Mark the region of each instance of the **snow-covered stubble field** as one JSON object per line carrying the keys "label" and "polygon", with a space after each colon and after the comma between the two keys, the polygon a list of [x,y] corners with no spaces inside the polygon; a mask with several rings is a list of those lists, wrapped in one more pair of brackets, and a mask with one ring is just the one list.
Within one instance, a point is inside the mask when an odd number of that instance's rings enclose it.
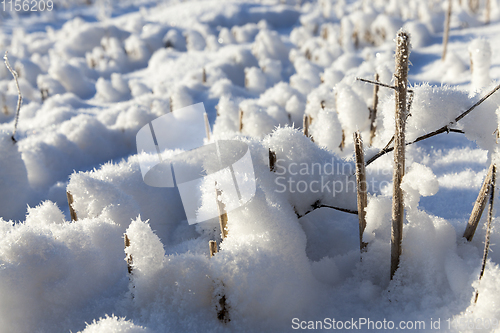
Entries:
{"label": "snow-covered stubble field", "polygon": [[[446,60],[441,60],[443,29],[448,1],[421,0],[327,1],[95,1],[54,1],[53,9],[35,13],[16,12],[7,1],[0,3],[0,48],[18,74],[23,100],[16,137],[12,142],[18,94],[14,79],[6,66],[0,66],[0,332],[283,332],[303,328],[380,330],[411,328],[415,331],[500,331],[500,234],[498,214],[493,214],[490,250],[483,278],[479,281],[486,229],[487,207],[472,242],[462,236],[486,173],[497,152],[500,92],[495,94],[450,128],[463,132],[444,133],[406,147],[406,174],[403,180],[405,215],[400,265],[390,280],[391,214],[393,153],[388,153],[366,167],[368,188],[367,224],[362,238],[368,245],[360,260],[358,215],[327,208],[313,209],[320,204],[356,211],[353,133],[359,130],[364,142],[366,160],[384,148],[394,134],[394,90],[380,87],[375,138],[370,146],[370,112],[373,102],[373,85],[355,80],[357,76],[371,80],[377,72],[382,83],[393,85],[395,37],[401,27],[411,34],[409,84],[414,93],[406,130],[407,143],[452,122],[498,83],[500,76],[500,6],[497,0],[481,1],[474,11],[474,1],[453,1],[450,36]],[[257,187],[253,199],[228,214],[228,235],[221,244],[218,218],[189,226],[177,188],[148,187],[142,179],[140,164],[144,156],[137,155],[136,135],[143,126],[168,113],[202,101],[212,129],[211,140],[239,140],[250,146]],[[205,182],[199,189],[206,201],[215,200],[213,182]],[[66,192],[72,193],[77,221],[71,221]],[[220,243],[219,253],[209,258],[209,240]],[[168,157],[184,149],[185,141],[172,143],[179,149],[162,152]],[[276,153],[275,171],[269,169],[269,149]],[[303,116],[310,118],[309,137],[303,134]],[[223,193],[221,200],[227,204],[237,199]],[[485,24],[487,2],[490,7],[489,24]],[[219,319],[223,295],[226,313]],[[126,256],[133,257],[129,275]],[[131,244],[124,250],[124,232]]]}

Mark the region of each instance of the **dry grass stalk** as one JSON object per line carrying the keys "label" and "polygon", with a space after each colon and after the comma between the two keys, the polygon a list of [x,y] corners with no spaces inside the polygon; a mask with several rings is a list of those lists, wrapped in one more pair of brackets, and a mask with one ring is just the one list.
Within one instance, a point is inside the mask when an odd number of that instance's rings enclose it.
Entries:
{"label": "dry grass stalk", "polygon": [[17,131],[20,110],[22,103],[22,96],[18,80],[18,73],[14,70],[12,68],[9,62],[8,57],[8,51],[6,51],[4,57],[4,61],[7,68],[10,72],[14,78],[16,86],[18,93],[18,99],[15,118],[14,129],[13,133],[11,137],[14,142],[17,142],[15,138],[15,135]]}
{"label": "dry grass stalk", "polygon": [[341,143],[339,145],[340,150],[341,150],[342,152],[345,147],[345,132],[343,128],[342,130],[342,136]]}
{"label": "dry grass stalk", "polygon": [[[489,194],[490,192],[489,209],[488,211],[487,226],[485,238],[485,244],[482,262],[482,265],[480,273],[479,280],[480,281],[484,274],[486,264],[489,250],[490,240],[491,227],[493,215],[493,211],[494,197],[496,178],[496,167],[494,164],[492,168],[492,173]],[[479,292],[480,291],[476,290],[475,299],[474,303],[477,303]]]}
{"label": "dry grass stalk", "polygon": [[73,207],[74,199],[72,195],[68,190],[67,192],[67,197],[69,209],[71,220],[72,221],[76,221],[78,220],[76,212]]}
{"label": "dry grass stalk", "polygon": [[359,47],[359,35],[357,31],[355,30],[352,35],[352,37],[354,41],[354,45],[355,49],[358,49]]}
{"label": "dry grass stalk", "polygon": [[396,50],[395,79],[395,84],[396,88],[395,95],[396,104],[395,119],[394,160],[393,183],[392,220],[391,245],[391,279],[392,279],[399,265],[400,257],[402,250],[401,244],[403,233],[404,210],[403,193],[401,186],[404,174],[405,166],[405,123],[407,116],[407,81],[410,46],[410,37],[405,31],[399,31],[396,40],[397,46]]}
{"label": "dry grass stalk", "polygon": [[[398,88],[396,86],[392,86],[387,84],[385,84],[381,82],[371,80],[358,77],[355,79],[363,82],[372,84],[387,88],[395,90]],[[409,92],[413,90],[408,89],[408,93]]]}
{"label": "dry grass stalk", "polygon": [[9,113],[9,111],[7,105],[5,94],[4,94],[0,92],[1,98],[4,105],[2,109],[2,112],[6,115],[10,114]]}
{"label": "dry grass stalk", "polygon": [[[130,254],[129,253],[126,257],[128,273],[131,274],[133,270],[132,266],[133,262],[132,255]],[[130,240],[125,232],[124,237],[124,245],[125,249],[130,246]]]}
{"label": "dry grass stalk", "polygon": [[204,116],[205,127],[206,133],[206,137],[209,142],[211,138],[210,132],[211,134],[210,127],[210,126],[207,113],[205,111]]}
{"label": "dry grass stalk", "polygon": [[479,7],[479,0],[469,0],[469,7],[472,12],[475,13],[478,11]]}
{"label": "dry grass stalk", "polygon": [[485,9],[485,24],[489,24],[490,22],[490,16],[491,6],[491,2],[490,0],[486,0]]}
{"label": "dry grass stalk", "polygon": [[443,40],[443,45],[442,60],[444,61],[446,57],[448,40],[449,38],[449,33],[451,17],[453,0],[448,0],[448,6],[445,19],[444,31]]}
{"label": "dry grass stalk", "polygon": [[206,83],[206,79],[207,79],[205,67],[204,67],[202,71],[202,83]]}
{"label": "dry grass stalk", "polygon": [[239,112],[239,131],[241,134],[243,127],[243,114],[244,114],[243,110],[240,109]]}
{"label": "dry grass stalk", "polygon": [[40,88],[41,98],[42,104],[49,96],[49,90],[47,89],[42,88],[41,90]]}
{"label": "dry grass stalk", "polygon": [[311,209],[303,214],[302,215],[298,213],[295,207],[294,208],[295,213],[298,219],[312,212],[317,209],[322,208],[328,208],[336,210],[355,215],[358,215],[358,211],[351,210],[346,208],[338,207],[327,205],[322,204],[320,200],[317,200],[312,206],[311,204]]}
{"label": "dry grass stalk", "polygon": [[217,242],[212,240],[210,242],[209,240],[210,257],[213,257],[218,251]]}
{"label": "dry grass stalk", "polygon": [[228,323],[230,321],[228,308],[226,304],[226,299],[225,295],[218,294],[217,297],[220,297],[218,301],[218,303],[216,307],[217,311],[217,317],[220,321],[224,323]]}
{"label": "dry grass stalk", "polygon": [[304,54],[307,59],[310,60],[311,60],[312,55],[311,54],[310,50],[308,49],[306,49],[305,54]]}
{"label": "dry grass stalk", "polygon": [[276,157],[276,153],[274,152],[269,148],[269,162],[270,170],[271,172],[275,172],[276,168],[275,165],[277,160]]}
{"label": "dry grass stalk", "polygon": [[[219,219],[222,241],[226,238],[228,233],[227,224],[228,220],[225,205],[221,200],[222,191],[217,188],[217,182],[216,184],[216,198],[219,215]],[[221,322],[226,323],[230,321],[228,308],[226,304],[226,297],[223,290],[225,285],[221,282],[220,292],[216,296],[216,305],[217,317]],[[210,253],[210,257],[211,257],[218,252],[217,248],[217,244],[214,240],[209,242]]]}
{"label": "dry grass stalk", "polygon": [[357,193],[357,202],[359,225],[359,229],[360,251],[365,253],[366,249],[367,243],[363,242],[363,234],[366,227],[366,213],[365,209],[367,205],[367,186],[365,170],[364,158],[363,145],[359,130],[353,134],[353,139],[355,147],[356,167]]}
{"label": "dry grass stalk", "polygon": [[489,168],[480,191],[476,200],[472,211],[465,231],[463,237],[467,239],[467,241],[472,241],[474,235],[480,220],[485,207],[486,207],[487,198],[489,193],[493,170],[494,164],[492,163]]}
{"label": "dry grass stalk", "polygon": [[324,40],[328,40],[328,31],[327,27],[323,27],[321,31],[321,36]]}
{"label": "dry grass stalk", "polygon": [[221,199],[222,191],[217,188],[216,189],[216,198],[219,216],[219,220],[221,233],[222,240],[224,240],[227,236],[228,232],[227,225],[228,220],[227,213],[225,208],[225,204],[223,203]]}
{"label": "dry grass stalk", "polygon": [[[216,188],[216,197],[219,215],[219,219],[221,232],[222,241],[226,238],[228,233],[227,224],[228,220],[225,205],[220,198],[222,191]],[[222,289],[216,296],[217,300],[218,299],[216,303],[217,317],[221,322],[226,323],[230,321],[228,308],[226,305],[226,297],[223,291],[224,285],[225,284],[221,283]],[[210,258],[217,252],[217,245],[215,241],[210,241],[209,245],[210,247]]]}
{"label": "dry grass stalk", "polygon": [[[373,94],[373,103],[371,108],[370,109],[370,123],[371,121],[370,130],[370,136],[369,145],[371,146],[373,143],[373,139],[375,135],[376,127],[376,119],[378,103],[378,97],[379,85],[374,85]],[[374,77],[374,80],[377,81],[379,80],[379,75],[377,72]]]}
{"label": "dry grass stalk", "polygon": [[309,137],[309,116],[306,114],[304,114],[303,119],[303,132],[304,136]]}

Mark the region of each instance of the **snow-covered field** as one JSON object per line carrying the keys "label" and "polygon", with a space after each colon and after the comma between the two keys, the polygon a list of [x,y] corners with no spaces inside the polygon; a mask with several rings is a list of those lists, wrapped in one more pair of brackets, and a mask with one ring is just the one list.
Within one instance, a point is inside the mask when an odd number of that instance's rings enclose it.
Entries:
{"label": "snow-covered field", "polygon": [[[362,238],[368,245],[361,259],[358,216],[329,208],[313,209],[320,204],[357,210],[353,132],[360,130],[367,160],[387,145],[394,133],[394,90],[380,87],[375,138],[370,146],[370,108],[373,102],[373,85],[356,80],[357,76],[371,80],[377,72],[382,83],[393,85],[395,38],[401,26],[412,35],[409,78],[413,96],[406,131],[407,142],[450,123],[500,82],[500,3],[496,0],[471,2],[454,0],[446,59],[441,61],[443,29],[448,1],[430,0],[357,0],[172,1],[55,0],[53,9],[31,13],[15,11],[15,1],[0,2],[0,51],[18,73],[23,100],[14,144],[13,135],[18,95],[15,81],[6,66],[0,65],[0,332],[285,332],[309,328],[369,331],[394,329],[420,331],[477,331],[500,332],[500,218],[494,214],[490,248],[484,276],[479,280],[486,230],[487,207],[471,243],[462,236],[489,165],[496,160],[500,97],[499,91],[450,128],[462,131],[441,134],[406,147],[406,176],[403,180],[405,218],[400,265],[391,281],[390,272],[393,153],[388,153],[366,167],[368,188],[367,224]],[[255,175],[255,194],[250,201],[228,212],[228,235],[221,244],[218,218],[189,225],[178,188],[148,186],[143,179],[140,165],[148,158],[137,153],[136,136],[141,128],[161,116],[200,102],[205,106],[214,140],[237,140],[249,146]],[[207,179],[199,187],[203,208],[215,205],[214,182]],[[169,158],[189,146],[179,128],[179,139],[163,155]],[[78,221],[71,221],[66,191],[71,192]],[[209,240],[220,243],[219,253],[209,257]],[[302,133],[304,113],[310,118],[309,138]],[[229,207],[239,201],[224,192],[220,199]],[[276,153],[275,171],[269,171],[269,149]],[[490,7],[489,24],[485,24],[487,2]],[[221,318],[221,299],[225,300],[225,315]],[[124,250],[124,232],[131,243]],[[128,271],[126,257],[131,258],[131,275]]]}

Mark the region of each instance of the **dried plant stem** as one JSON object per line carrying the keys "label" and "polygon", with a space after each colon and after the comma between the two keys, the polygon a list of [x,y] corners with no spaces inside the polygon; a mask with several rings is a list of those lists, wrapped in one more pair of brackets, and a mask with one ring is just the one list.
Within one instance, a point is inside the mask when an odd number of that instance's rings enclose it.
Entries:
{"label": "dried plant stem", "polygon": [[222,241],[226,238],[228,233],[227,226],[228,219],[227,214],[225,207],[225,205],[222,201],[221,199],[222,191],[217,188],[216,189],[216,196],[217,204],[219,215],[219,220],[221,233]]}
{"label": "dried plant stem", "polygon": [[224,295],[218,294],[217,297],[220,297],[218,301],[218,303],[216,307],[217,311],[217,318],[223,323],[227,323],[230,321],[228,308],[226,304],[226,296]]}
{"label": "dried plant stem", "polygon": [[[375,81],[358,77],[356,77],[356,81],[357,80],[367,83],[373,84],[378,86],[387,88],[395,90],[398,89],[396,88],[398,87],[385,84],[378,81]],[[414,91],[411,89],[407,89],[408,94],[409,93],[413,93]]]}
{"label": "dried plant stem", "polygon": [[18,80],[18,75],[17,73],[11,66],[8,59],[8,51],[6,51],[4,57],[4,61],[7,68],[10,72],[14,78],[18,93],[18,99],[15,118],[14,129],[13,133],[11,137],[14,142],[17,142],[15,138],[15,135],[17,131],[20,110],[22,103],[22,96]]}
{"label": "dried plant stem", "polygon": [[243,127],[243,117],[244,113],[243,110],[240,109],[239,112],[239,131],[241,134]]}
{"label": "dried plant stem", "polygon": [[[216,198],[219,215],[219,219],[222,241],[226,238],[228,233],[227,224],[228,220],[227,216],[227,212],[225,208],[225,204],[221,200],[222,191],[217,188],[217,182],[216,185]],[[226,304],[226,297],[224,291],[224,285],[221,281],[221,290],[216,296],[216,302],[217,317],[221,322],[226,323],[230,321],[228,308]],[[209,241],[210,251],[211,258],[217,251],[217,245],[215,241]]]}
{"label": "dried plant stem", "polygon": [[210,127],[210,126],[207,113],[205,111],[204,116],[205,127],[206,133],[207,141],[210,141],[211,137],[210,132],[211,134]]}
{"label": "dried plant stem", "polygon": [[469,7],[473,13],[476,13],[479,8],[479,0],[469,0]]}
{"label": "dried plant stem", "polygon": [[358,211],[353,210],[345,208],[337,207],[329,205],[325,205],[323,204],[319,201],[316,201],[311,207],[312,209],[308,211],[301,215],[296,211],[297,218],[300,218],[312,212],[317,209],[322,208],[328,208],[336,210],[355,215],[358,215]]}
{"label": "dried plant stem", "polygon": [[490,0],[486,0],[485,9],[485,24],[489,24],[490,22],[490,16],[491,6],[491,2]]}
{"label": "dried plant stem", "polygon": [[486,204],[492,178],[494,164],[492,163],[489,168],[475,203],[465,231],[463,237],[467,239],[467,241],[472,241],[474,235],[480,220]]}
{"label": "dried plant stem", "polygon": [[340,150],[341,150],[342,152],[345,147],[345,131],[346,130],[342,129],[342,136],[341,141],[339,145]]}
{"label": "dried plant stem", "polygon": [[277,160],[276,157],[276,153],[274,152],[269,148],[269,163],[270,171],[275,173],[276,169],[275,165]]}
{"label": "dried plant stem", "polygon": [[[221,322],[226,323],[230,321],[228,308],[226,304],[226,297],[224,293],[224,284],[220,281],[220,292],[216,296],[216,305],[217,317]],[[223,241],[227,236],[227,214],[224,203],[221,201],[220,196],[223,193],[218,189],[216,187],[216,197],[219,215],[219,219],[222,239]],[[217,245],[216,241],[209,241],[210,257],[212,257],[218,252]]]}
{"label": "dried plant stem", "polygon": [[[434,131],[427,134],[423,135],[412,141],[405,144],[410,145],[429,138],[442,133],[456,132],[463,133],[463,131],[457,130],[450,128],[453,125],[462,119],[466,116],[478,106],[484,102],[488,98],[500,89],[500,84],[499,84],[468,109],[455,118],[452,122]],[[380,157],[394,150],[394,148],[386,146],[385,148],[380,151],[374,156],[367,160],[366,165],[367,166],[373,162]]]}
{"label": "dried plant stem", "polygon": [[[490,195],[488,215],[487,222],[487,226],[485,238],[485,243],[481,269],[480,273],[479,280],[480,281],[484,274],[486,264],[489,250],[490,240],[491,227],[493,215],[494,194],[495,190],[496,176],[496,167],[497,166],[493,165],[492,172],[490,187],[489,191]],[[475,296],[475,303],[477,303],[478,295],[479,295],[479,291],[477,288]]]}
{"label": "dried plant stem", "polygon": [[209,247],[210,253],[210,257],[212,257],[218,252],[217,243],[217,242],[212,240],[210,241],[209,242]]}
{"label": "dried plant stem", "polygon": [[[128,254],[126,257],[128,273],[131,274],[133,270],[132,266],[133,264],[133,259],[131,254]],[[130,246],[130,239],[129,239],[127,234],[125,232],[124,237],[124,245],[125,249]]]}
{"label": "dried plant stem", "polygon": [[309,116],[306,114],[304,114],[303,119],[303,132],[304,136],[309,137]]}
{"label": "dried plant stem", "polygon": [[399,31],[396,40],[397,46],[396,50],[395,83],[397,89],[395,93],[396,109],[395,113],[394,158],[393,185],[392,216],[391,247],[391,279],[392,279],[399,265],[400,256],[402,252],[401,244],[403,233],[404,207],[403,198],[403,192],[401,188],[405,167],[405,126],[407,115],[407,80],[410,45],[410,37],[405,31]]}
{"label": "dried plant stem", "polygon": [[[369,143],[370,147],[372,145],[375,134],[376,128],[376,121],[378,102],[378,95],[379,87],[378,85],[374,85],[373,94],[373,99],[372,108],[370,108],[370,138]],[[377,72],[374,77],[376,83],[379,79],[379,75]]]}
{"label": "dried plant stem", "polygon": [[356,167],[357,193],[357,202],[359,225],[359,229],[360,249],[361,253],[366,251],[367,243],[363,242],[363,234],[366,227],[366,213],[365,209],[367,205],[367,186],[365,170],[364,158],[363,145],[359,131],[358,131],[353,134],[353,139],[355,147]]}
{"label": "dried plant stem", "polygon": [[78,220],[76,212],[73,207],[73,205],[74,199],[72,195],[68,190],[67,193],[67,197],[69,209],[71,220],[72,221],[76,221]]}
{"label": "dried plant stem", "polygon": [[442,60],[444,61],[446,57],[448,40],[449,39],[450,19],[451,21],[452,6],[453,0],[448,0],[448,6],[445,19],[444,31],[443,40],[443,45]]}
{"label": "dried plant stem", "polygon": [[363,81],[361,82],[369,83],[374,85],[383,87],[388,88],[395,90],[398,89],[394,86],[388,85],[380,82],[376,80],[374,81],[362,78],[357,77],[356,80]]}
{"label": "dried plant stem", "polygon": [[41,95],[41,99],[42,103],[49,97],[49,90],[44,88],[41,88],[40,91]]}

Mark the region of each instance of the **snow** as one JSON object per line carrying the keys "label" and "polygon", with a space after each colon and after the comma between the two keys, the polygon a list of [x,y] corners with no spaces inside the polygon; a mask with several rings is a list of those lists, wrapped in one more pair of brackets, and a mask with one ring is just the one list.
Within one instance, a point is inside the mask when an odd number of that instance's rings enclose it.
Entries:
{"label": "snow", "polygon": [[[82,219],[78,224],[61,221],[63,214],[51,202],[46,202],[35,208],[30,210],[25,222],[16,226],[2,220],[2,235],[1,258],[2,262],[1,285],[2,299],[0,307],[2,308],[2,330],[21,332],[36,329],[43,331],[63,331],[67,329],[68,317],[83,322],[93,320],[93,313],[97,308],[104,312],[112,303],[112,295],[127,285],[126,270],[121,263],[123,251],[121,244],[108,241],[122,235],[116,224],[97,219]],[[101,301],[96,301],[97,296]]]}
{"label": "snow", "polygon": [[99,321],[94,320],[91,324],[88,324],[86,329],[81,332],[84,333],[92,333],[103,332],[103,331],[111,333],[146,333],[151,331],[141,326],[135,325],[131,322],[126,320],[125,318],[121,318],[114,316],[107,316],[104,318],[100,318]]}
{"label": "snow", "polygon": [[[25,202],[31,189],[28,179],[26,167],[17,145],[14,145],[10,135],[6,133],[2,133],[1,139],[2,143],[1,154],[2,157],[1,162],[2,172],[0,180],[2,186],[1,187],[0,194],[2,205],[2,216],[7,219],[23,218],[19,211],[25,209]],[[11,190],[15,187],[15,191]]]}
{"label": "snow", "polygon": [[[454,120],[498,84],[500,77],[500,5],[491,0],[490,24],[486,25],[483,3],[475,13],[466,1],[454,1],[447,57],[441,61],[443,26],[447,2],[378,0],[370,1],[285,0],[98,1],[94,4],[76,1],[54,1],[54,11],[37,13],[1,11],[0,52],[8,51],[9,61],[17,72],[23,98],[15,144],[12,139],[18,95],[12,74],[0,65],[0,325],[0,332],[286,332],[318,322],[327,330],[325,317],[344,322],[354,320],[425,322],[419,331],[435,331],[430,322],[440,319],[441,331],[472,331],[470,323],[484,325],[481,331],[498,332],[500,286],[498,213],[494,212],[490,251],[484,276],[479,280],[485,233],[485,213],[471,243],[461,237],[490,163],[497,160],[500,95],[498,91],[458,122]],[[369,143],[373,86],[356,78],[372,79],[377,72],[381,83],[393,85],[395,34],[403,27],[411,36],[409,83],[411,102],[406,127],[407,143],[447,125],[452,131],[406,146],[406,174],[403,179],[405,217],[400,265],[391,281],[390,260],[393,155],[388,153],[367,166],[368,203],[363,241],[368,243],[366,252],[360,253],[358,216],[319,205],[356,211],[356,183],[352,133],[360,130],[367,160],[387,145],[394,133],[394,91],[380,86],[374,143]],[[215,189],[222,190],[218,198],[226,207],[228,237],[221,239]],[[67,192],[72,195],[77,221],[71,221]],[[210,258],[208,243],[216,239],[220,251]],[[309,116],[309,137],[303,136],[303,115]],[[276,154],[275,171],[270,171],[269,150]],[[217,318],[225,301],[226,322]],[[205,131],[205,111],[211,131],[209,140]],[[125,233],[130,243],[124,248]]]}

